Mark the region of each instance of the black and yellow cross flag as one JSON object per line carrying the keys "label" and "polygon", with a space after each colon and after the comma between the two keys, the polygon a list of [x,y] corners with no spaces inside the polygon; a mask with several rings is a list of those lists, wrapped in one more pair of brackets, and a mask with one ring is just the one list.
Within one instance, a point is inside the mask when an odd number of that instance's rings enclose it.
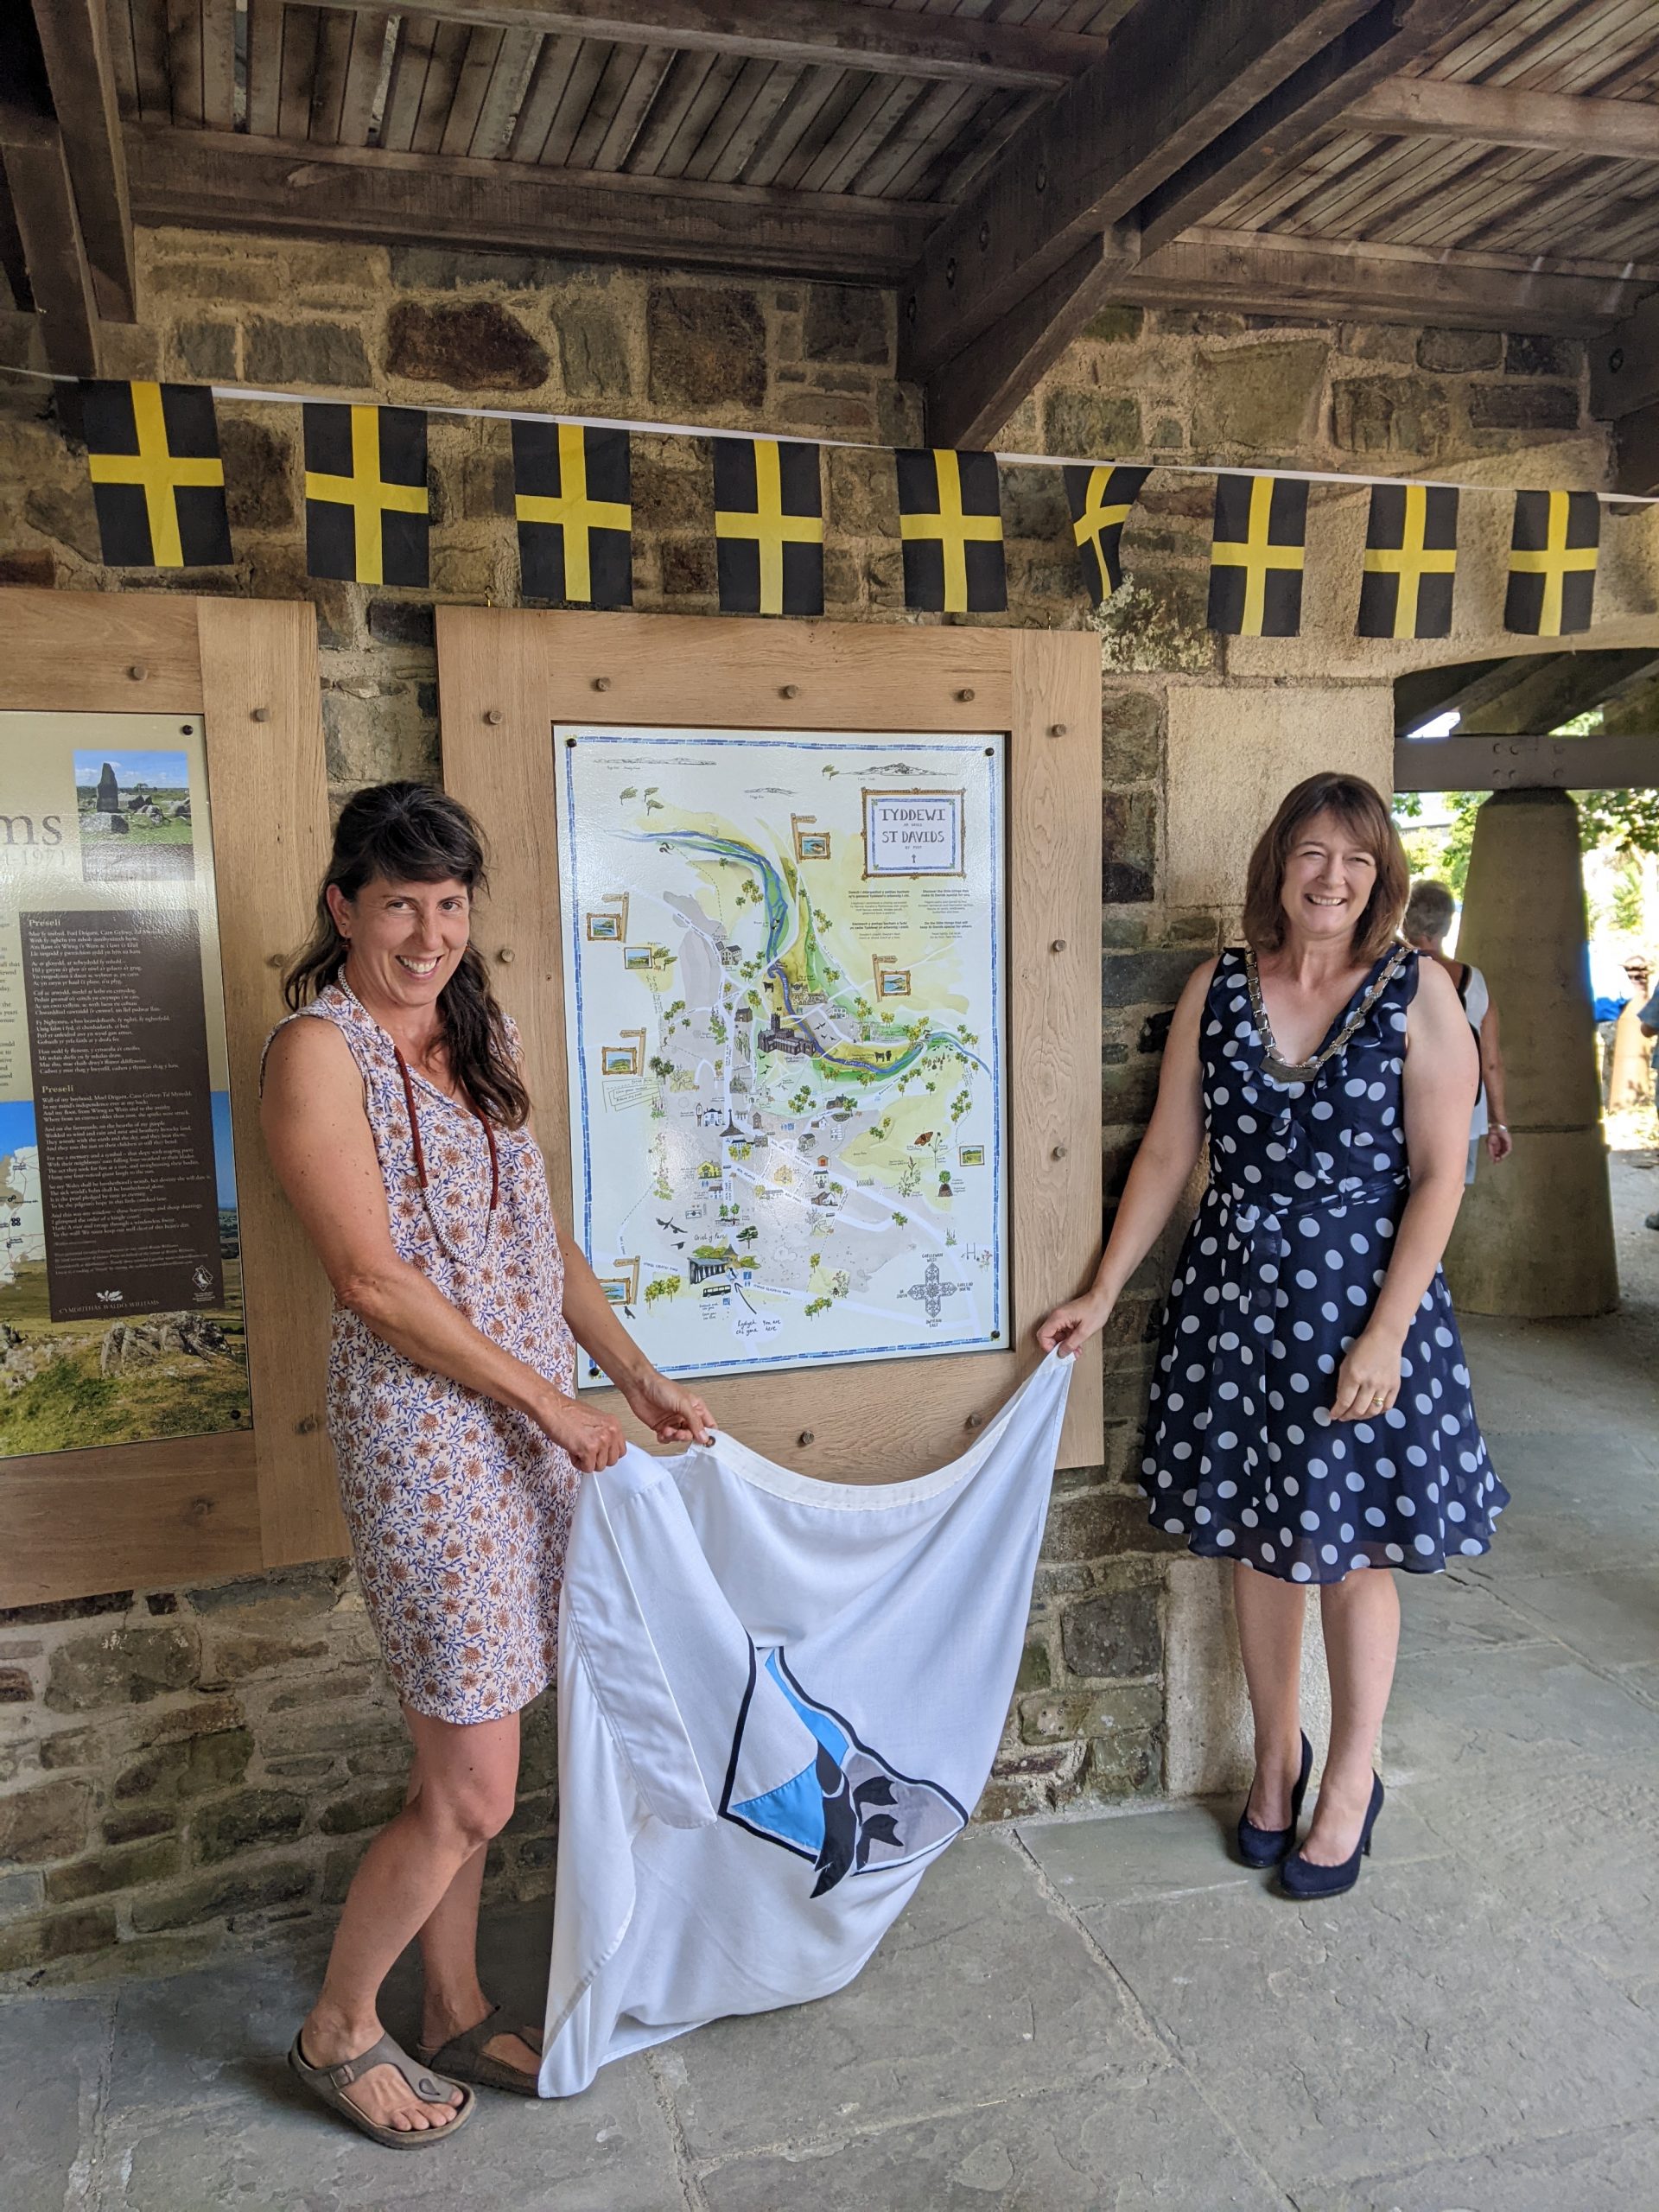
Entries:
{"label": "black and yellow cross flag", "polygon": [[823,612],[823,530],[819,446],[810,442],[768,439],[719,438],[714,441],[714,481],[720,607],[724,612],[804,616]]}
{"label": "black and yellow cross flag", "polygon": [[917,610],[958,613],[1001,612],[1007,607],[1007,581],[997,463],[992,453],[942,449],[901,449],[895,453],[899,506],[901,518],[906,606]]}
{"label": "black and yellow cross flag", "polygon": [[427,429],[424,412],[397,407],[308,403],[303,408],[307,565],[311,576],[418,588],[427,586],[429,518],[426,479]]}
{"label": "black and yellow cross flag", "polygon": [[1210,629],[1227,634],[1248,636],[1290,636],[1299,634],[1309,486],[1302,480],[1260,474],[1221,474],[1217,481],[1207,620]]}
{"label": "black and yellow cross flag", "polygon": [[1097,606],[1116,591],[1122,581],[1120,549],[1122,527],[1151,471],[1149,467],[1121,467],[1103,464],[1091,467],[1067,466],[1062,470],[1084,580],[1092,603]]}
{"label": "black and yellow cross flag", "polygon": [[1356,634],[1371,638],[1431,639],[1451,635],[1458,531],[1459,491],[1453,486],[1382,484],[1372,489]]}
{"label": "black and yellow cross flag", "polygon": [[625,431],[517,418],[512,424],[514,500],[524,597],[607,608],[630,606],[632,599],[630,437]]}
{"label": "black and yellow cross flag", "polygon": [[1600,503],[1596,495],[1588,492],[1521,491],[1516,495],[1504,620],[1505,630],[1520,634],[1554,636],[1585,632],[1591,627],[1599,541]]}
{"label": "black and yellow cross flag", "polygon": [[105,564],[123,567],[181,568],[228,563],[232,555],[213,394],[207,388],[152,382],[87,381],[80,385],[81,416]]}

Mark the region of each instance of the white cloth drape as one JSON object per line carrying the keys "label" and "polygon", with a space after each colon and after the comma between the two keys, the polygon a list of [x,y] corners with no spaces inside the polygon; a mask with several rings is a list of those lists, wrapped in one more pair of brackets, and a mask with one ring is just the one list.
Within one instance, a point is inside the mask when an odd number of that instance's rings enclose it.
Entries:
{"label": "white cloth drape", "polygon": [[931,1475],[877,1487],[822,1482],[772,1464],[730,1438],[661,1460],[631,1449],[613,1469],[584,1480],[572,1532],[561,1608],[558,1887],[540,2092],[551,2097],[582,2091],[605,2063],[720,2017],[797,2003],[834,1992],[857,1974],[937,1854],[961,1831],[988,1777],[1014,1688],[1071,1367],[1051,1354],[966,1455]]}

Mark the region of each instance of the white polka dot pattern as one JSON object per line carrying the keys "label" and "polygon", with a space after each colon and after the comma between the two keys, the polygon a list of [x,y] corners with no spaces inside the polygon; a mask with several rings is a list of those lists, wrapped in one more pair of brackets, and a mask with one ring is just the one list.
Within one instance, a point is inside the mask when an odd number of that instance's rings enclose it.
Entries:
{"label": "white polka dot pattern", "polygon": [[[1407,1009],[1417,987],[1418,957],[1408,957],[1350,1042],[1306,1084],[1274,1082],[1262,1071],[1263,1044],[1251,1016],[1243,954],[1224,953],[1208,995],[1199,1046],[1212,1177],[1179,1262],[1166,1307],[1140,1477],[1154,1522],[1203,1556],[1231,1557],[1294,1582],[1332,1582],[1373,1565],[1439,1572],[1448,1555],[1484,1554],[1507,1497],[1479,1434],[1448,1290],[1438,1270],[1406,1339],[1400,1400],[1381,1420],[1334,1425],[1329,1417],[1337,1369],[1372,1311],[1408,1187],[1401,1096]],[[1333,1036],[1377,972],[1374,968],[1330,1032]]]}

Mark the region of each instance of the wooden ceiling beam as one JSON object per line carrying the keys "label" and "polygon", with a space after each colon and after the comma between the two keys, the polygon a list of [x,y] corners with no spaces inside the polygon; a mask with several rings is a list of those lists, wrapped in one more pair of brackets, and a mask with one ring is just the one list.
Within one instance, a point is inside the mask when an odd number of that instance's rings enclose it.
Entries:
{"label": "wooden ceiling beam", "polygon": [[546,253],[888,284],[912,262],[938,211],[925,207],[839,195],[810,195],[760,188],[563,170],[500,162],[297,145],[233,134],[130,124],[127,138],[134,214],[143,222],[286,232],[309,236]]}
{"label": "wooden ceiling beam", "polygon": [[[1374,3],[1316,19],[1329,35],[1309,52],[1313,16],[1283,25],[1277,54],[1268,59],[1259,95],[1241,110],[1238,92],[1249,76],[1211,77],[1207,138],[1175,135],[1176,159],[1157,177],[1143,164],[1136,205],[1116,218],[1109,236],[1115,242],[1137,238],[1139,259],[1182,235],[1264,170],[1306,149],[1319,132],[1332,129],[1352,98],[1428,48],[1454,19],[1465,0],[1374,0]],[[1109,264],[1127,268],[1138,255],[1085,228],[1084,243],[1058,270],[1050,270],[955,353],[943,358],[918,287],[906,364],[924,362],[930,435],[943,443],[988,440],[1110,292]],[[1187,55],[1161,56],[1172,79],[1160,105],[1173,113],[1187,86]],[[1090,216],[1115,207],[1130,188],[1126,177],[1094,202]],[[924,266],[948,250],[940,239],[930,243]],[[963,289],[961,259],[954,285],[946,264],[947,292]],[[988,216],[977,236],[989,255]],[[968,319],[983,309],[982,299],[968,306]],[[1115,47],[1112,67],[1130,58]],[[1154,168],[1166,149],[1155,149],[1150,161]]]}
{"label": "wooden ceiling beam", "polygon": [[1465,84],[1434,79],[1401,77],[1381,83],[1349,104],[1342,118],[1344,127],[1375,135],[1451,139],[1541,150],[1583,158],[1632,159],[1659,162],[1659,105],[1633,100],[1546,93],[1511,86]]}
{"label": "wooden ceiling beam", "polygon": [[73,184],[86,257],[91,266],[99,311],[106,321],[132,321],[136,313],[132,231],[112,54],[104,0],[34,0],[35,20]]}
{"label": "wooden ceiling beam", "polygon": [[[818,66],[1038,92],[1061,91],[1102,56],[1103,39],[1039,27],[887,10],[861,4],[859,0],[645,0],[628,7],[618,0],[421,0],[404,11],[448,22],[758,57],[788,66]],[[290,0],[289,3],[380,13],[385,0]]]}
{"label": "wooden ceiling beam", "polygon": [[1369,0],[1210,0],[1199,10],[1143,0],[1120,23],[1103,59],[1024,124],[975,191],[940,224],[900,296],[905,373],[926,380],[1094,240],[1133,219],[1141,202],[1369,10]]}
{"label": "wooden ceiling beam", "polygon": [[1422,252],[1255,232],[1224,232],[1200,227],[1141,259],[1124,279],[1116,296],[1126,302],[1185,308],[1212,308],[1317,319],[1433,323],[1455,327],[1588,336],[1618,323],[1655,284],[1652,274],[1612,275],[1573,268],[1541,269],[1518,265],[1515,257]]}
{"label": "wooden ceiling beam", "polygon": [[1465,738],[1459,735],[1433,740],[1397,740],[1394,751],[1394,788],[1400,791],[1492,790],[1536,788],[1591,790],[1645,787],[1659,782],[1659,733],[1622,736]]}
{"label": "wooden ceiling beam", "polygon": [[0,104],[0,157],[23,251],[29,289],[39,320],[49,369],[64,374],[90,378],[99,373],[98,340],[99,318],[92,273],[86,254],[62,136],[55,121]]}

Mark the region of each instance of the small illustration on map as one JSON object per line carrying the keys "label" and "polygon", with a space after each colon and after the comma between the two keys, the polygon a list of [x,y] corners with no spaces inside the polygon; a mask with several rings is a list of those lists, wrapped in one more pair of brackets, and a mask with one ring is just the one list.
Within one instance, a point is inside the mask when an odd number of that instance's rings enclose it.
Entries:
{"label": "small illustration on map", "polygon": [[1003,747],[995,739],[561,727],[556,748],[573,1175],[577,1232],[609,1298],[632,1313],[639,1342],[665,1373],[706,1374],[995,1347],[1007,1343]]}

